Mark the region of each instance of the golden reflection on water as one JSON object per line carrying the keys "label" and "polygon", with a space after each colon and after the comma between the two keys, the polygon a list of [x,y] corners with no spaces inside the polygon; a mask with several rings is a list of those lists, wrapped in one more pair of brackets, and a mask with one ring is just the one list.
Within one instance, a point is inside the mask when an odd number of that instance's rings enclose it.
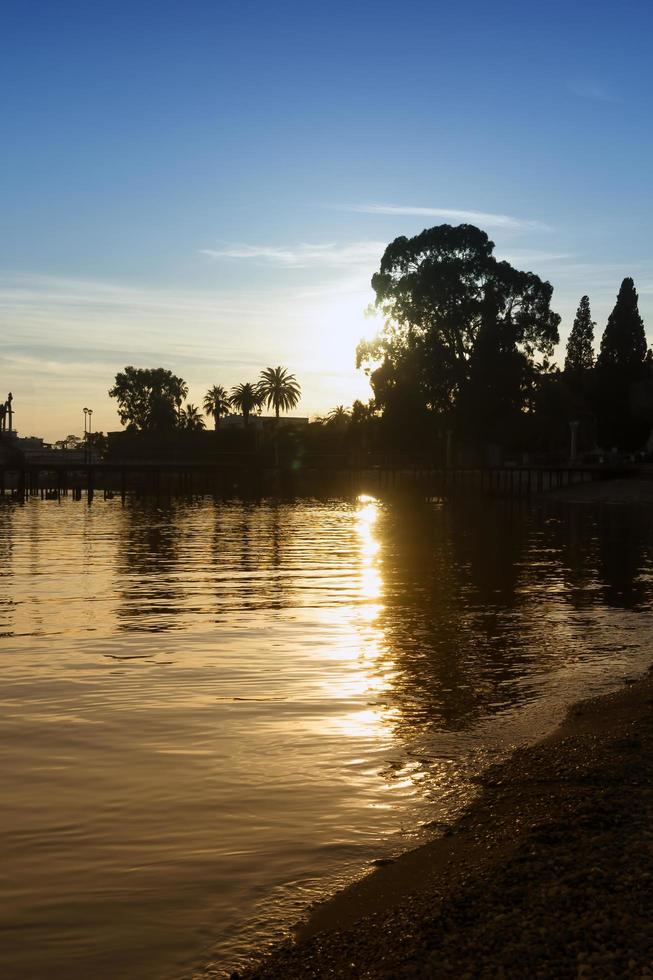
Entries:
{"label": "golden reflection on water", "polygon": [[358,498],[358,505],[356,527],[359,543],[360,566],[358,570],[359,580],[358,589],[361,597],[365,602],[364,617],[368,622],[372,622],[382,610],[383,606],[379,600],[382,592],[382,579],[379,564],[380,543],[375,535],[375,526],[379,516],[379,501],[364,495]]}
{"label": "golden reflection on water", "polygon": [[357,520],[356,529],[359,538],[360,556],[359,583],[360,594],[366,601],[361,610],[361,618],[370,623],[374,621],[383,610],[383,604],[379,601],[382,591],[382,578],[379,558],[380,542],[375,535],[375,528],[379,515],[380,505],[378,500],[368,495],[359,495],[358,500]]}
{"label": "golden reflection on water", "polygon": [[341,643],[331,654],[334,659],[349,660],[352,667],[347,677],[336,681],[328,680],[325,684],[325,690],[330,698],[344,700],[342,714],[333,720],[333,729],[344,737],[386,741],[392,737],[392,720],[397,711],[388,707],[372,706],[365,708],[347,709],[346,701],[354,699],[358,706],[363,698],[375,702],[379,696],[392,690],[393,670],[386,650],[384,666],[379,666],[384,654],[384,638],[382,629],[375,622],[383,609],[382,596],[382,578],[379,562],[380,542],[374,534],[380,511],[380,502],[370,495],[360,495],[357,499],[355,529],[357,537],[358,564],[352,567],[352,581],[350,592],[359,596],[359,602],[350,621],[350,633],[342,637]]}
{"label": "golden reflection on water", "polygon": [[[368,495],[353,501],[116,502],[91,507],[32,501],[20,508],[0,508],[0,761],[3,769],[4,877],[9,886],[1,954],[0,976],[45,976],[57,955],[71,954],[58,972],[69,980],[164,977],[166,967],[192,948],[205,948],[208,935],[231,965],[246,928],[250,939],[270,938],[275,909],[285,922],[297,919],[303,907],[379,854],[379,842],[428,815],[447,818],[473,791],[470,778],[481,765],[472,752],[489,752],[493,718],[514,736],[514,718],[527,702],[558,694],[568,677],[585,690],[606,664],[616,673],[628,669],[627,629],[636,654],[642,625],[650,627],[653,521],[602,514],[600,524],[584,518],[549,519],[512,510],[476,513],[445,507],[387,505]],[[2,970],[1,955],[12,956],[11,969]]]}

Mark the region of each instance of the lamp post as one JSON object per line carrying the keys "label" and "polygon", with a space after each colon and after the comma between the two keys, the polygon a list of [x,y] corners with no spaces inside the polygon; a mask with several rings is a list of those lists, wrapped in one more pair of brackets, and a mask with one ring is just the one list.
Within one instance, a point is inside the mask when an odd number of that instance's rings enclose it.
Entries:
{"label": "lamp post", "polygon": [[92,423],[92,418],[93,410],[89,408],[88,411],[88,430],[87,434],[88,446],[88,454],[87,462],[92,463],[92,447],[91,443]]}
{"label": "lamp post", "polygon": [[84,461],[87,462],[88,450],[87,424],[89,409],[86,407],[83,408],[84,418]]}

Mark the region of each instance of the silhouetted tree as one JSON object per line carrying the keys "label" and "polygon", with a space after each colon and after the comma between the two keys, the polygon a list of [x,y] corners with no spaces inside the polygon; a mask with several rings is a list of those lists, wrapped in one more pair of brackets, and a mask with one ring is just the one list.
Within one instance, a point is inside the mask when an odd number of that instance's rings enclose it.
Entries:
{"label": "silhouetted tree", "polygon": [[516,441],[515,425],[526,402],[531,374],[531,365],[525,352],[519,349],[515,343],[512,323],[499,315],[497,296],[492,285],[487,283],[477,335],[468,360],[468,381],[459,392],[457,408],[464,432],[482,440]]}
{"label": "silhouetted tree", "polygon": [[608,320],[601,342],[601,348],[597,363],[598,368],[609,366],[622,367],[633,373],[639,372],[646,358],[647,346],[643,322],[638,309],[638,297],[632,278],[628,277],[622,281],[615,306]]}
{"label": "silhouetted tree", "polygon": [[54,444],[54,448],[58,450],[82,450],[85,445],[85,441],[83,437],[72,434],[68,434],[63,440],[57,440]]}
{"label": "silhouetted tree", "polygon": [[201,431],[206,427],[199,408],[194,405],[189,403],[185,408],[181,409],[179,416],[179,425],[181,429],[188,431]]}
{"label": "silhouetted tree", "polygon": [[[385,328],[373,342],[360,342],[357,351],[357,364],[367,366],[377,407],[393,419],[404,441],[411,429],[424,428],[438,419],[440,426],[456,424],[472,436],[482,427],[489,436],[488,397],[496,409],[490,409],[498,421],[503,415],[502,402],[517,410],[526,402],[531,373],[538,370],[537,355],[550,356],[557,341],[559,318],[550,308],[552,286],[532,273],[519,271],[492,256],[494,245],[485,233],[472,225],[439,225],[411,239],[400,237],[389,245],[372,280],[377,306],[385,316]],[[483,373],[484,396],[480,399],[469,389]],[[496,375],[481,363],[486,356],[500,369]]]}
{"label": "silhouetted tree", "polygon": [[345,427],[351,419],[351,413],[344,405],[338,405],[326,415],[326,419],[327,423],[341,427]]}
{"label": "silhouetted tree", "polygon": [[627,277],[622,282],[615,306],[608,320],[601,342],[601,348],[596,362],[595,407],[599,429],[599,442],[607,449],[614,447],[623,450],[632,450],[642,447],[651,425],[635,410],[634,401],[636,391],[647,379],[650,374],[650,360],[647,356],[647,346],[643,323],[638,308],[638,298],[632,278]]}
{"label": "silhouetted tree", "polygon": [[300,400],[301,389],[294,375],[288,373],[286,369],[280,367],[268,368],[262,371],[257,387],[262,403],[274,408],[277,420],[280,414],[280,410],[286,411],[295,407]]}
{"label": "silhouetted tree", "polygon": [[118,400],[118,413],[121,423],[130,430],[145,431],[168,430],[176,427],[181,406],[188,393],[188,388],[183,379],[162,368],[141,369],[129,366],[116,375],[114,386],[109,391],[109,395]]}
{"label": "silhouetted tree", "polygon": [[203,404],[204,410],[206,415],[213,417],[215,430],[218,430],[220,417],[228,413],[231,403],[227,392],[224,387],[217,385],[213,385],[207,392],[204,398]]}
{"label": "silhouetted tree", "polygon": [[596,423],[592,405],[595,377],[593,369],[595,361],[593,343],[595,324],[591,317],[589,297],[585,294],[580,300],[572,328],[568,338],[563,372],[554,371],[537,399],[539,444],[560,450],[569,445],[569,423],[574,422],[581,426],[577,431],[577,448],[581,450],[592,448],[596,442]]}
{"label": "silhouetted tree", "polygon": [[370,399],[366,404],[357,398],[352,404],[351,419],[354,424],[363,423],[372,420],[377,420],[377,412],[374,403],[374,399]]}
{"label": "silhouetted tree", "polygon": [[379,416],[372,397],[366,404],[359,399],[353,401],[349,428],[353,443],[360,449],[369,449],[378,442],[380,422]]}
{"label": "silhouetted tree", "polygon": [[87,441],[88,447],[93,459],[102,459],[106,455],[108,447],[108,437],[101,431],[98,431],[87,434]]}
{"label": "silhouetted tree", "polygon": [[580,301],[571,331],[567,342],[564,369],[566,374],[570,377],[581,378],[594,367],[594,355],[593,344],[595,323],[591,318],[589,297],[585,294]]}
{"label": "silhouetted tree", "polygon": [[260,409],[262,401],[256,385],[252,384],[248,382],[239,384],[233,388],[230,397],[230,404],[242,414],[245,426],[248,426],[251,412]]}

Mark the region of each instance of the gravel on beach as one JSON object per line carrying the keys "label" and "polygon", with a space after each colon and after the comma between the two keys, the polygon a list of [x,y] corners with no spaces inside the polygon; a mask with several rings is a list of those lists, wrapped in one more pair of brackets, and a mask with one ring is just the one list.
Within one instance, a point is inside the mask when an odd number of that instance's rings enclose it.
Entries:
{"label": "gravel on beach", "polygon": [[342,978],[574,978],[653,977],[653,675],[613,694],[577,705],[553,737],[520,751],[484,775],[481,795],[444,837],[398,859],[318,909],[295,943],[281,945],[258,964],[234,976],[247,980]]}

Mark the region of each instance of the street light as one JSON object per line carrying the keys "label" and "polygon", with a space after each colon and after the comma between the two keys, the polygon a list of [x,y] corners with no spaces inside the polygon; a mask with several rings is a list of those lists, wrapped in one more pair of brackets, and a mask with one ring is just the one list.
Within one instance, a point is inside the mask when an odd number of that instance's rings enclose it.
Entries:
{"label": "street light", "polygon": [[87,419],[89,411],[90,410],[86,407],[83,408],[84,418],[84,461],[87,461],[88,448],[87,429]]}
{"label": "street light", "polygon": [[88,413],[88,462],[92,462],[92,447],[91,442],[92,424],[92,420],[93,410],[89,408]]}

